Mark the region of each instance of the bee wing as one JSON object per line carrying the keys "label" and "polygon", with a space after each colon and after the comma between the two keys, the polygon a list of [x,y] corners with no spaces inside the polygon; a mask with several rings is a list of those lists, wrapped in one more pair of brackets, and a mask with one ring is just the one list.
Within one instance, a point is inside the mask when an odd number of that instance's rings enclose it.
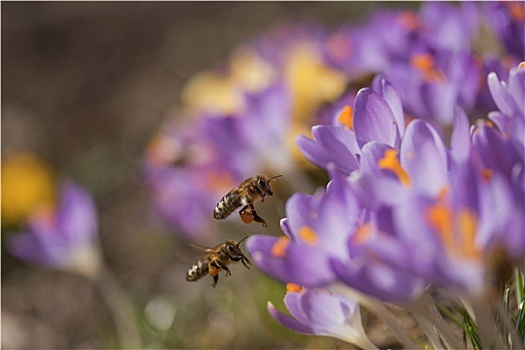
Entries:
{"label": "bee wing", "polygon": [[209,247],[204,246],[197,244],[192,243],[188,243],[188,245],[200,251],[204,252],[209,253],[213,252],[213,249]]}

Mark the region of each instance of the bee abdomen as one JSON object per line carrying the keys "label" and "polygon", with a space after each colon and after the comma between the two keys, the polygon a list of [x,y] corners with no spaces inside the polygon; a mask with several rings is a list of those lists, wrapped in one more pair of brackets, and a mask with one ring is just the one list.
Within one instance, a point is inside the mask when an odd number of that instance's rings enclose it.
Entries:
{"label": "bee abdomen", "polygon": [[238,196],[233,194],[231,192],[222,197],[221,199],[217,204],[214,210],[214,219],[223,219],[230,215],[232,212],[240,206],[240,201]]}
{"label": "bee abdomen", "polygon": [[203,277],[208,274],[209,270],[209,261],[207,260],[199,260],[189,269],[188,270],[186,274],[186,280],[189,281],[195,281]]}

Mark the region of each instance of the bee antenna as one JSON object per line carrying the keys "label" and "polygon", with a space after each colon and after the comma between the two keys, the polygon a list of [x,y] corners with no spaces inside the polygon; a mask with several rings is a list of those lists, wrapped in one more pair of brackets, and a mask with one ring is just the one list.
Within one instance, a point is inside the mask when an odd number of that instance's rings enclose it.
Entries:
{"label": "bee antenna", "polygon": [[241,245],[239,244],[250,236],[251,235],[248,235],[246,236],[239,241],[238,240],[238,245]]}
{"label": "bee antenna", "polygon": [[272,177],[268,180],[269,182],[275,180],[275,179],[283,176],[284,175],[280,174]]}

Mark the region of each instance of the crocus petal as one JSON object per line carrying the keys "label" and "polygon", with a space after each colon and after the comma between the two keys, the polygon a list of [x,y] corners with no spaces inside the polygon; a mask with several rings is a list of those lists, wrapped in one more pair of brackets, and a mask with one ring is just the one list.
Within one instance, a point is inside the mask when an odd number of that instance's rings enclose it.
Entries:
{"label": "crocus petal", "polygon": [[41,237],[41,236],[28,233],[23,233],[18,235],[11,237],[8,244],[12,254],[22,259],[36,263],[45,265],[56,268],[60,268],[67,265],[68,259],[67,248],[64,250],[64,244],[58,240],[56,236]]}
{"label": "crocus petal", "polygon": [[437,122],[442,125],[447,125],[452,123],[454,116],[454,108],[457,98],[457,89],[454,84],[437,82],[439,83],[428,83],[423,85],[420,92],[422,101],[425,103],[428,109],[432,120]]}
{"label": "crocus petal", "polygon": [[328,164],[332,161],[332,158],[325,149],[321,147],[318,143],[302,135],[301,135],[296,138],[296,143],[302,154],[310,161],[316,165],[322,168],[326,168]]}
{"label": "crocus petal", "polygon": [[309,225],[308,219],[310,216],[312,196],[304,194],[298,193],[294,193],[289,199],[286,204],[287,224],[290,229],[289,231],[295,235],[302,228]]}
{"label": "crocus petal", "polygon": [[513,195],[508,183],[503,178],[501,174],[495,173],[482,188],[480,192],[480,219],[477,237],[479,245],[488,249],[492,243],[494,245],[498,243],[504,241],[505,237],[509,235],[509,228],[517,213],[515,213],[515,204],[513,200]]}
{"label": "crocus petal", "polygon": [[507,92],[507,88],[506,83],[500,81],[495,72],[490,72],[487,77],[488,86],[495,103],[500,111],[507,116],[511,116],[513,113],[514,102],[511,97]]}
{"label": "crocus petal", "polygon": [[517,109],[515,110],[520,111],[521,109],[522,114],[525,113],[524,109],[525,103],[525,68],[515,68],[511,70],[509,80],[509,86],[508,90],[509,94],[513,97]]}
{"label": "crocus petal", "polygon": [[57,212],[57,221],[58,231],[65,235],[64,239],[73,244],[81,244],[92,239],[96,233],[97,229],[97,218],[95,206],[91,197],[85,190],[71,182],[67,182],[62,186],[60,198],[60,207]]}
{"label": "crocus petal", "polygon": [[341,304],[341,299],[325,290],[307,290],[303,298],[303,303],[309,315],[312,327],[315,333],[320,334],[329,334],[332,329],[344,323],[348,317],[348,313],[355,310],[355,306],[351,309],[343,309]]}
{"label": "crocus petal", "polygon": [[344,169],[349,172],[358,168],[358,164],[355,155],[359,153],[359,148],[355,139],[355,135],[352,131],[340,126],[324,126],[320,125],[312,128],[312,132],[316,140],[331,156],[334,163],[342,169]]}
{"label": "crocus petal", "polygon": [[297,145],[302,152],[309,160],[323,168],[327,169],[328,165],[332,163],[343,172],[348,173],[358,168],[358,163],[355,154],[359,154],[359,149],[357,145],[353,131],[340,126],[328,126],[320,125],[312,128],[312,132],[315,142],[303,136],[297,137]]}
{"label": "crocus petal", "polygon": [[367,142],[374,141],[381,142],[392,147],[397,148],[400,138],[397,123],[393,113],[385,99],[370,88],[364,88],[359,91],[356,97],[354,109],[354,128],[358,145],[362,148]]}
{"label": "crocus petal", "polygon": [[286,256],[284,257],[288,274],[288,281],[308,287],[318,287],[323,286],[331,282],[334,276],[329,265],[328,258],[329,256],[321,250],[316,245],[306,245],[290,244],[286,251]]}
{"label": "crocus petal", "polygon": [[302,287],[299,292],[287,292],[284,299],[284,302],[288,310],[295,319],[301,323],[306,324],[310,324],[310,315],[306,311],[304,303],[304,297],[306,289]]}
{"label": "crocus petal", "polygon": [[470,151],[470,131],[469,122],[467,117],[464,111],[460,107],[456,107],[455,111],[455,115],[452,135],[451,140],[451,154],[454,161],[462,163],[465,162],[469,155]]}
{"label": "crocus petal", "polygon": [[313,335],[314,334],[310,326],[308,326],[299,322],[293,318],[289,316],[283,314],[277,310],[271,302],[267,302],[267,307],[269,312],[273,318],[284,326],[300,333]]}
{"label": "crocus petal", "polygon": [[399,96],[393,87],[391,83],[384,79],[382,76],[379,75],[374,78],[373,84],[372,82],[374,91],[378,92],[385,100],[388,104],[393,113],[395,119],[397,123],[399,132],[401,137],[403,136],[405,128],[404,114],[401,100]]}
{"label": "crocus petal", "polygon": [[429,194],[435,196],[443,189],[447,181],[447,166],[446,151],[441,139],[437,133],[429,124],[422,120],[414,120],[407,128],[405,136],[401,145],[400,157],[402,165],[409,175],[416,188]]}
{"label": "crocus petal", "polygon": [[291,281],[290,276],[283,260],[283,256],[276,256],[274,251],[272,251],[279,238],[272,236],[253,235],[248,238],[246,242],[246,248],[252,257],[255,264],[265,273],[275,279],[285,282]]}

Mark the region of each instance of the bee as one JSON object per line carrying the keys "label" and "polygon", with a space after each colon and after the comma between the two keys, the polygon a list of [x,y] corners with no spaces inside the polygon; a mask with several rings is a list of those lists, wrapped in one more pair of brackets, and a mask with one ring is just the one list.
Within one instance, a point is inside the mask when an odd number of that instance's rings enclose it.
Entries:
{"label": "bee", "polygon": [[231,275],[231,272],[227,266],[233,263],[241,261],[244,266],[249,269],[251,264],[247,257],[243,253],[239,247],[240,243],[245,240],[248,236],[246,236],[238,242],[233,240],[229,240],[216,246],[213,248],[209,248],[198,246],[194,246],[207,253],[206,256],[198,260],[193,266],[189,268],[186,274],[186,280],[190,282],[196,281],[208,274],[213,277],[213,281],[212,288],[217,285],[220,271],[225,270],[227,275]]}
{"label": "bee", "polygon": [[269,178],[263,175],[258,175],[244,180],[238,187],[233,189],[223,197],[221,199],[217,204],[214,210],[214,219],[223,219],[230,215],[233,211],[242,206],[239,212],[242,221],[247,224],[254,221],[262,223],[263,227],[267,227],[266,221],[259,216],[257,214],[254,207],[254,202],[260,198],[263,203],[266,195],[272,196],[273,192],[271,188],[270,183],[283,175],[277,175]]}

